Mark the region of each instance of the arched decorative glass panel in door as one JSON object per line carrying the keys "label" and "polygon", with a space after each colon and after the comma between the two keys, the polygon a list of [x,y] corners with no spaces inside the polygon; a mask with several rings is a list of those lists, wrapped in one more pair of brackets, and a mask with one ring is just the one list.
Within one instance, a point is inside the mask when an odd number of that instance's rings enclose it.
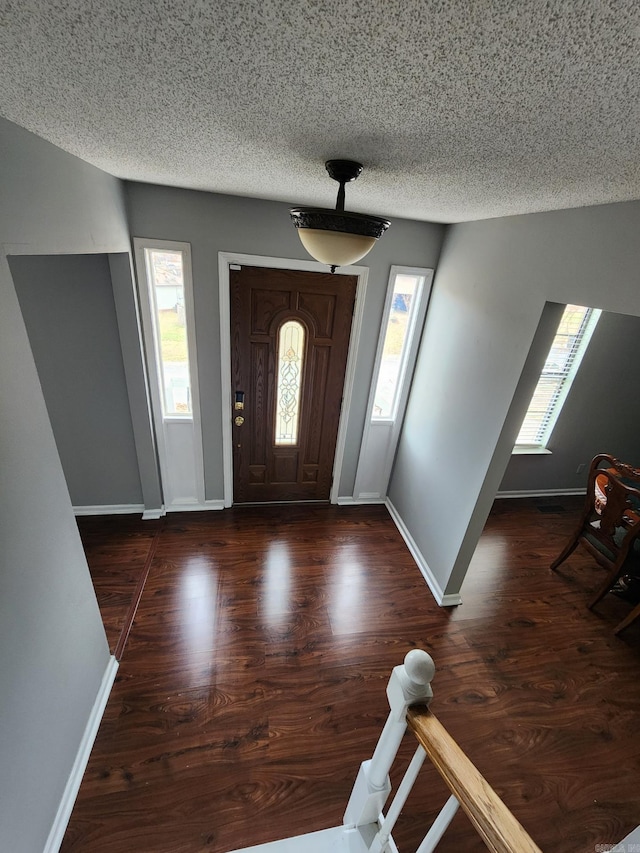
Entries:
{"label": "arched decorative glass panel in door", "polygon": [[298,431],[304,351],[305,333],[304,327],[299,321],[289,320],[282,324],[279,331],[278,346],[275,433],[274,440],[276,445],[294,445],[298,443]]}

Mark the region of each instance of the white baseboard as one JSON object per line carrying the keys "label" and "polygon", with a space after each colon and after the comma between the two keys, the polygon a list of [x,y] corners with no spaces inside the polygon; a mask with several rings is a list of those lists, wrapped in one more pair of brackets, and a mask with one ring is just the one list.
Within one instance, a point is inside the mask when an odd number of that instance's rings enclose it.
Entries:
{"label": "white baseboard", "polygon": [[104,673],[100,687],[93,706],[69,777],[56,815],[44,849],[44,853],[58,853],[65,833],[90,755],[118,668],[118,663],[114,656],[111,656]]}
{"label": "white baseboard", "polygon": [[119,504],[117,505],[105,505],[73,506],[75,516],[102,515],[127,514],[142,514],[144,509],[144,504]]}
{"label": "white baseboard", "polygon": [[354,499],[356,503],[377,504],[384,504],[386,500],[386,495],[382,495],[378,492],[362,492],[355,496]]}
{"label": "white baseboard", "polygon": [[495,499],[510,498],[554,497],[582,495],[586,495],[586,488],[569,489],[526,490],[508,491],[497,492]]}
{"label": "white baseboard", "polygon": [[176,503],[165,507],[166,513],[175,512],[193,512],[217,510],[225,509],[223,500],[205,500],[204,503],[191,502],[182,504]]}
{"label": "white baseboard", "polygon": [[166,515],[166,512],[164,506],[163,507],[150,509],[144,509],[142,516],[142,520],[156,520]]}
{"label": "white baseboard", "polygon": [[205,500],[205,504],[204,509],[210,511],[219,511],[224,509],[225,505],[224,500],[220,499],[218,500]]}
{"label": "white baseboard", "polygon": [[386,498],[386,504],[387,508],[397,528],[405,542],[418,567],[438,604],[443,607],[456,606],[462,604],[462,597],[458,594],[449,594],[445,595],[439,583],[433,574],[420,550],[401,517],[389,498]]}
{"label": "white baseboard", "polygon": [[337,505],[341,506],[364,505],[385,505],[386,499],[378,496],[374,497],[361,496],[357,498],[344,496],[345,497],[338,497],[336,501]]}

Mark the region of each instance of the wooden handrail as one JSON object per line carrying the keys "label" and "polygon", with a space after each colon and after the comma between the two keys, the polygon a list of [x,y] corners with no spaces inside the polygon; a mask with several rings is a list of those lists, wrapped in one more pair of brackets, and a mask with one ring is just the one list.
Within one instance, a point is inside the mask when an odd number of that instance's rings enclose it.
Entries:
{"label": "wooden handrail", "polygon": [[429,709],[419,705],[408,709],[407,716],[408,727],[414,732],[419,742],[455,797],[458,801],[488,848],[495,853],[542,853],[538,847],[477,769]]}

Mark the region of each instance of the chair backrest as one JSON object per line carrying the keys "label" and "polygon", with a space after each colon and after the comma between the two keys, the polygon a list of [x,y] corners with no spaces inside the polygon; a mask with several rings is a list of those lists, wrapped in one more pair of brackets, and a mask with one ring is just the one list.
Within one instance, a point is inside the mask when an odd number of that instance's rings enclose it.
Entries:
{"label": "chair backrest", "polygon": [[583,521],[583,530],[591,538],[598,540],[616,559],[622,552],[626,554],[640,532],[640,470],[622,462],[609,454],[598,454],[592,461],[589,473],[587,492],[587,504]]}

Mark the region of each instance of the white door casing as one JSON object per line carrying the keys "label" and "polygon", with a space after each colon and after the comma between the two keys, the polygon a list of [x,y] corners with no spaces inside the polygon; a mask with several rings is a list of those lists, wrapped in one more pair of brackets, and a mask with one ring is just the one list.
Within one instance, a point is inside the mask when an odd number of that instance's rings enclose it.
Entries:
{"label": "white door casing", "polygon": [[[229,270],[231,265],[247,266],[319,272],[327,272],[327,266],[314,261],[286,259],[226,252],[219,252],[219,281],[221,360],[222,414],[224,498],[224,507],[230,507],[233,502],[232,397],[229,280]],[[331,503],[337,503],[340,478],[344,457],[347,427],[355,376],[355,369],[362,327],[368,272],[368,267],[350,266],[337,269],[336,275],[356,275],[358,280],[345,377],[343,401],[340,417],[333,472],[333,481],[330,498]]]}

